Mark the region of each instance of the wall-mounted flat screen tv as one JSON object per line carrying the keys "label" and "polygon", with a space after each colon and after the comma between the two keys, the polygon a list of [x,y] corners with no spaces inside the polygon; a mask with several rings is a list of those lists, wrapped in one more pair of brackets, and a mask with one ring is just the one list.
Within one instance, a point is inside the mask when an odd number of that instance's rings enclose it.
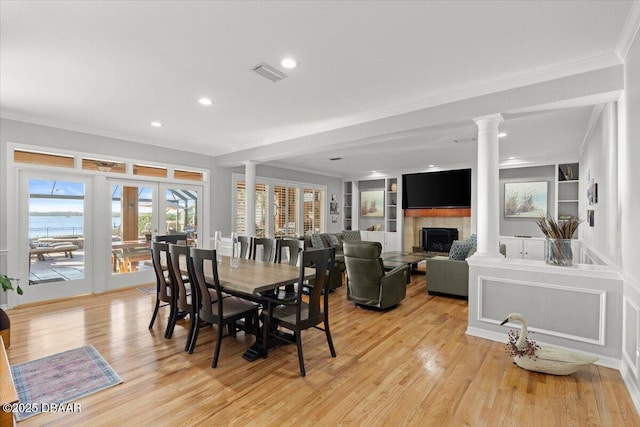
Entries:
{"label": "wall-mounted flat screen tv", "polygon": [[454,170],[411,174],[406,174],[402,176],[403,190],[402,205],[403,209],[446,208],[467,208],[471,207],[471,169]]}

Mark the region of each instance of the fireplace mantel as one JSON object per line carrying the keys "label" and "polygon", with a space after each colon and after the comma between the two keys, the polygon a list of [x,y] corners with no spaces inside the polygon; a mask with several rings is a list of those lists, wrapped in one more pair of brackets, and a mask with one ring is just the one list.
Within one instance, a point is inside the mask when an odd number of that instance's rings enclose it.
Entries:
{"label": "fireplace mantel", "polygon": [[431,208],[429,209],[404,209],[404,217],[471,217],[471,208]]}

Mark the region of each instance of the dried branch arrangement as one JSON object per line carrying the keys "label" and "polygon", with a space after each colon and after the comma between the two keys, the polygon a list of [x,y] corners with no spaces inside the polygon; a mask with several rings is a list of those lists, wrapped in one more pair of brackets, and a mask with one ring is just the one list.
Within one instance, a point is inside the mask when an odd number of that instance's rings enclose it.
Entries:
{"label": "dried branch arrangement", "polygon": [[550,215],[548,214],[542,217],[537,220],[537,224],[544,235],[550,239],[571,239],[578,227],[582,222],[584,221],[577,217],[571,217],[570,219],[562,221],[559,223]]}

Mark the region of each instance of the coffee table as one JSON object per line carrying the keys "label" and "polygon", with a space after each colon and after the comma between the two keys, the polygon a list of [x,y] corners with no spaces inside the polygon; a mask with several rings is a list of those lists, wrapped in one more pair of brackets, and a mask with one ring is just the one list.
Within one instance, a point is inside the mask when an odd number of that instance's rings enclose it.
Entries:
{"label": "coffee table", "polygon": [[[383,261],[383,265],[385,269],[390,270],[399,266],[408,265],[410,273],[417,271],[417,266],[419,262],[426,260],[427,254],[423,252],[419,253],[397,251],[383,252],[380,256]],[[407,283],[410,283],[410,274],[407,278]]]}

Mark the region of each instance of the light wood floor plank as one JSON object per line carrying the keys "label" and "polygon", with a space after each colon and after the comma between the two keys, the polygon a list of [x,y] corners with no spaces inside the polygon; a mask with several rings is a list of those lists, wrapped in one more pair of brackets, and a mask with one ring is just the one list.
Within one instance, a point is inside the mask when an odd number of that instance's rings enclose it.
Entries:
{"label": "light wood floor plank", "polygon": [[324,333],[316,330],[302,332],[307,377],[300,378],[295,346],[284,346],[271,351],[268,358],[249,363],[240,356],[254,339],[241,333],[236,338],[224,337],[218,369],[210,369],[214,343],[214,328],[204,327],[193,355],[183,352],[189,321],[179,321],[171,341],[163,338],[168,313],[162,310],[152,331],[147,330],[154,298],[131,289],[8,310],[12,323],[12,344],[7,354],[12,365],[92,343],[124,380],[122,384],[79,400],[83,412],[75,414],[42,414],[20,423],[20,427],[48,424],[56,426],[145,425],[230,425],[285,426],[293,425],[442,426],[566,426],[571,425],[640,426],[640,420],[618,371],[592,366],[569,377],[556,377],[525,371],[515,366],[501,344],[465,335],[467,320],[467,301],[427,295],[423,275],[416,275],[407,289],[407,299],[395,309],[384,313],[361,309],[346,301],[345,287],[330,295],[330,324],[338,358],[331,358]]}

